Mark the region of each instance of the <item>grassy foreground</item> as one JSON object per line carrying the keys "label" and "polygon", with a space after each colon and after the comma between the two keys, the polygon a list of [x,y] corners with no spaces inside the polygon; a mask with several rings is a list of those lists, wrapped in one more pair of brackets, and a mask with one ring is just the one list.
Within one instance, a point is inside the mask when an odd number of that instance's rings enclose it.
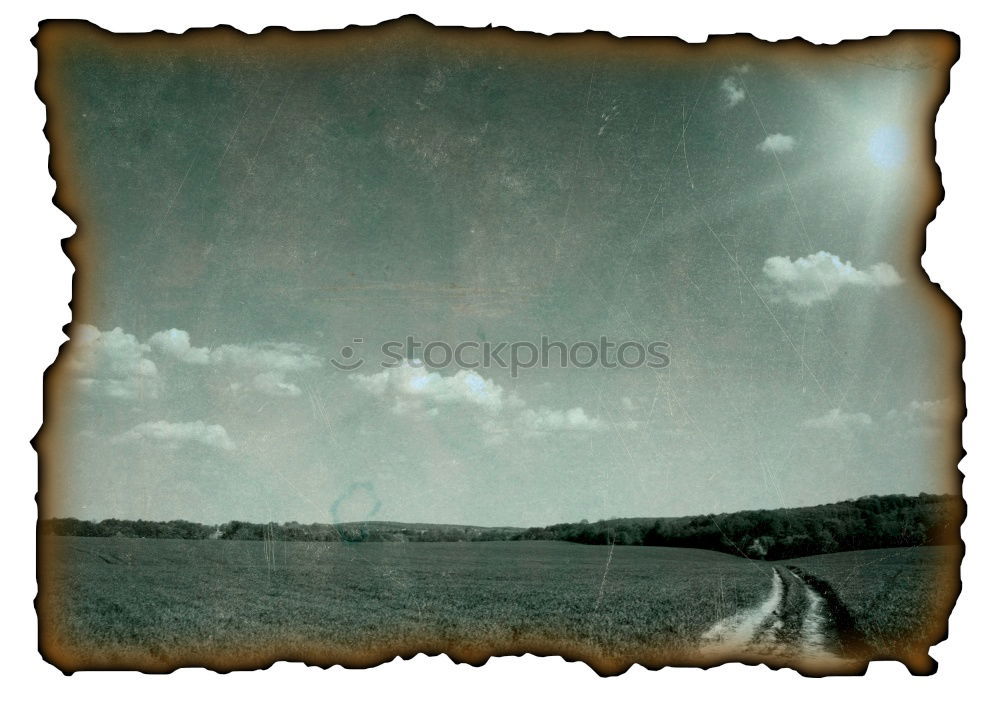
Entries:
{"label": "grassy foreground", "polygon": [[[530,652],[582,659],[602,673],[620,672],[636,661],[649,666],[697,663],[702,634],[719,620],[759,606],[770,590],[772,565],[712,551],[634,546],[588,546],[563,542],[347,543],[52,537],[40,541],[38,612],[43,655],[63,670],[121,668],[166,671],[181,666],[206,666],[220,670],[254,668],[282,659],[362,667],[416,652],[445,652],[462,661],[483,662],[491,655]],[[946,571],[957,559],[957,550],[944,547],[860,551],[785,561],[829,583],[856,626],[871,642],[873,656],[896,653],[904,641],[924,650],[937,639],[948,614],[934,603],[950,604]]]}
{"label": "grassy foreground", "polygon": [[770,567],[716,552],[683,549],[587,546],[560,542],[417,543],[364,543],[360,544],[85,538],[46,538],[40,565],[41,585],[39,603],[43,653],[62,669],[124,667],[164,670],[187,664],[239,669],[279,659],[304,659],[313,663],[371,664],[405,652],[444,651],[466,661],[483,661],[489,654],[531,651],[556,653],[586,660],[602,671],[619,671],[638,659],[650,663],[687,660],[695,650],[699,635],[715,621],[763,600],[770,585]]}
{"label": "grassy foreground", "polygon": [[958,567],[961,549],[957,546],[925,546],[919,547],[866,550],[820,555],[783,561],[785,565],[796,566],[818,580],[817,590],[829,589],[825,594],[842,606],[849,621],[871,658],[899,658],[910,652],[926,656],[928,647],[940,641],[945,636],[947,618],[959,590]]}

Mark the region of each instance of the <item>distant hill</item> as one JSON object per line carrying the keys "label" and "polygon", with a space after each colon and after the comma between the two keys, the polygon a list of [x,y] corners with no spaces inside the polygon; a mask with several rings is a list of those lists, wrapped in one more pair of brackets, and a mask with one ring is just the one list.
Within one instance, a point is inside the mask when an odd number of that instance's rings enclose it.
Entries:
{"label": "distant hill", "polygon": [[364,527],[387,531],[410,530],[454,530],[473,529],[483,531],[498,531],[521,532],[527,529],[523,527],[498,526],[490,527],[454,524],[418,523],[387,521],[355,521],[333,524],[339,528],[349,528]]}
{"label": "distant hill", "polygon": [[964,503],[959,496],[921,494],[917,496],[895,495],[871,496],[818,506],[747,511],[676,518],[642,518],[559,524],[540,528],[529,528],[513,538],[527,540],[563,540],[592,544],[646,545],[701,548],[761,559],[780,559],[859,549],[952,544],[960,543],[959,528],[965,512]]}
{"label": "distant hill", "polygon": [[479,526],[379,521],[364,521],[332,524],[301,525],[293,523],[264,525],[235,522],[222,526],[220,538],[228,539],[246,539],[256,533],[258,529],[267,529],[267,537],[277,540],[311,540],[359,542],[363,541],[386,542],[447,542],[501,540],[510,540],[525,529],[510,527],[485,527]]}
{"label": "distant hill", "polygon": [[510,540],[561,540],[587,544],[648,545],[707,549],[758,559],[780,559],[859,549],[952,544],[960,543],[959,526],[966,510],[959,496],[922,494],[915,496],[897,495],[871,496],[818,506],[664,518],[621,518],[526,528],[458,525],[380,521],[331,524],[267,523],[233,521],[216,527],[179,520],[164,522],[112,519],[97,522],[68,518],[46,519],[38,524],[42,535],[114,537],[352,542],[464,542]]}

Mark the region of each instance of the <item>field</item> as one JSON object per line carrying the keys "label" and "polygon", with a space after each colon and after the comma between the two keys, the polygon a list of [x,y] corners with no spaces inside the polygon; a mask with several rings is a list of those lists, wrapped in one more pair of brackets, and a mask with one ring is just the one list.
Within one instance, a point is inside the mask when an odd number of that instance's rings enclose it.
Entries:
{"label": "field", "polygon": [[280,659],[304,659],[317,663],[371,664],[404,652],[444,651],[466,661],[482,661],[490,653],[551,652],[584,659],[603,671],[620,671],[633,661],[677,661],[691,655],[700,634],[714,622],[762,599],[770,583],[769,567],[724,554],[698,550],[637,547],[597,547],[558,542],[418,543],[366,543],[360,544],[88,538],[49,538],[44,546],[53,549],[41,559],[42,593],[39,603],[46,656],[65,669],[117,666],[161,670],[189,664],[238,669]]}
{"label": "field", "polygon": [[946,631],[947,616],[958,592],[958,569],[959,548],[954,546],[930,546],[926,547],[852,551],[781,561],[783,565],[797,566],[820,581],[820,590],[825,584],[843,608],[871,658],[899,658],[901,651],[911,650],[916,657],[920,653],[926,656],[927,648],[941,640]]}
{"label": "field", "polygon": [[[281,659],[363,666],[418,652],[445,652],[458,660],[479,663],[492,654],[547,653],[585,660],[601,673],[621,672],[636,661],[650,666],[699,662],[703,634],[715,623],[760,606],[772,585],[772,564],[704,550],[631,546],[591,546],[562,542],[342,543],[51,537],[40,543],[40,627],[43,655],[62,669],[125,668],[165,671],[181,666],[205,666],[221,670],[257,667]],[[935,566],[922,560],[924,548],[887,556],[887,551],[868,551],[787,561],[834,583],[860,628],[889,641],[907,630],[921,613]]]}

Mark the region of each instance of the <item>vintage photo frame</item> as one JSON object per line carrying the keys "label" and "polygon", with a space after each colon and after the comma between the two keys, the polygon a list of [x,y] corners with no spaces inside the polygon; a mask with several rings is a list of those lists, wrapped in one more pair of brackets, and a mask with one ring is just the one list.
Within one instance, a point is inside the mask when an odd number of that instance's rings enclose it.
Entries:
{"label": "vintage photo frame", "polygon": [[861,673],[872,659],[896,658],[918,674],[935,670],[927,649],[943,638],[958,589],[963,345],[956,308],[920,268],[924,231],[943,195],[933,155],[933,126],[959,46],[949,32],[907,32],[829,47],[722,36],[696,46],[669,39],[618,39],[597,33],[544,37],[498,29],[436,28],[413,16],[371,28],[300,34],[274,28],[252,37],[227,28],[163,35],[113,35],[86,23],[46,22],[36,39],[58,204],[79,226],[64,246],[77,269],[70,339],[46,377],[45,423],[35,442],[40,457],[39,622],[43,657],[61,669],[257,668],[279,659],[363,667],[425,651],[475,663],[503,654],[557,654],[611,675],[633,666],[708,666],[734,660],[793,667],[808,674]]}

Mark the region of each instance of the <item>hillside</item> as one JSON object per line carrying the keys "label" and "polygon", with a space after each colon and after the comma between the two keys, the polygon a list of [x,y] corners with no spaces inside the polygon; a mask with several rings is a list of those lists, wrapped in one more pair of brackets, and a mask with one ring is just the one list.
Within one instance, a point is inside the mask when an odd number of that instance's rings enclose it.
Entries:
{"label": "hillside", "polygon": [[552,539],[594,544],[647,545],[703,548],[754,558],[771,560],[853,550],[931,545],[952,545],[960,542],[959,526],[964,515],[964,503],[959,496],[921,494],[917,496],[894,495],[871,496],[830,504],[797,508],[760,510],[660,519],[619,519],[554,525],[541,528],[529,528],[514,538],[533,540]]}

